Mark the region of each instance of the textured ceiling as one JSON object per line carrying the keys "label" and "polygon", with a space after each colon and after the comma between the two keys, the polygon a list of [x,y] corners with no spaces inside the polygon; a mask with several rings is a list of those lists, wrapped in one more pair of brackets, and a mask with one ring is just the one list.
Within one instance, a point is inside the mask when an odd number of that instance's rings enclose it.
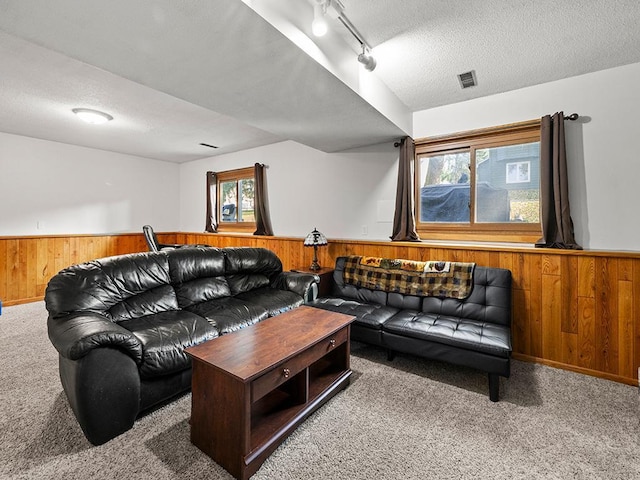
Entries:
{"label": "textured ceiling", "polygon": [[[355,60],[357,45],[341,25],[332,23],[335,34],[311,43],[309,28],[312,10],[307,0],[194,0],[185,3],[168,0],[55,0],[0,0],[0,56],[2,67],[0,95],[0,131],[165,160],[183,162],[289,139],[329,152],[392,140],[410,132],[411,112],[640,61],[640,2],[636,0],[402,0],[343,0],[346,14],[375,52],[379,64],[375,72],[362,74]],[[79,123],[69,111],[74,107],[97,108],[111,113],[116,119],[101,129]],[[461,91],[456,75],[474,69],[479,85]],[[367,78],[385,86],[372,96]],[[200,141],[221,147],[215,151],[199,145]]]}
{"label": "textured ceiling", "polygon": [[[372,46],[378,59],[376,73],[412,111],[416,111],[632,63],[640,62],[640,0],[403,0],[399,2],[386,0],[345,0],[347,14]],[[475,88],[461,90],[456,75],[475,69],[478,84]]]}

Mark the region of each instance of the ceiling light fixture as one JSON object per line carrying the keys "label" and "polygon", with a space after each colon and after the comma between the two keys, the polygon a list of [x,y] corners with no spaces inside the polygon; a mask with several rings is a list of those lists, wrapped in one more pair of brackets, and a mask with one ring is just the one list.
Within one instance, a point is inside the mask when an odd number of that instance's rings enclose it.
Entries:
{"label": "ceiling light fixture", "polygon": [[340,0],[311,0],[314,8],[314,19],[312,23],[312,30],[315,36],[322,36],[327,32],[328,26],[326,21],[326,17],[328,13],[334,18],[338,19],[359,43],[362,49],[362,53],[358,55],[358,61],[363,64],[365,69],[370,72],[376,68],[377,63],[372,54],[372,48],[364,39],[360,33],[344,13],[344,6]]}
{"label": "ceiling light fixture", "polygon": [[91,109],[81,108],[75,108],[71,110],[75,114],[81,119],[86,122],[92,124],[103,124],[114,119],[112,116],[106,113],[99,111]]}
{"label": "ceiling light fixture", "polygon": [[375,58],[370,52],[368,53],[367,47],[363,43],[362,48],[363,50],[361,54],[359,54],[357,59],[364,67],[368,71],[372,71],[376,68],[377,62]]}
{"label": "ceiling light fixture", "polygon": [[312,23],[312,31],[315,36],[318,37],[324,36],[328,30],[328,25],[325,16],[327,12],[327,8],[330,3],[330,0],[315,0],[314,9],[314,19]]}

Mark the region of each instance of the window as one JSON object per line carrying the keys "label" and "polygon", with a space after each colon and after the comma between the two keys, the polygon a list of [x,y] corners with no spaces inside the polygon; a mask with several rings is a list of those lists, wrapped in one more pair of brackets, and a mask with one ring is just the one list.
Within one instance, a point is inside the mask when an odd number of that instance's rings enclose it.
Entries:
{"label": "window", "polygon": [[530,161],[526,162],[514,162],[506,164],[506,183],[530,183]]}
{"label": "window", "polygon": [[417,229],[422,238],[524,241],[536,241],[540,235],[539,172],[539,148],[540,132],[539,121],[534,121],[416,141],[415,185]]}
{"label": "window", "polygon": [[255,220],[254,199],[255,191],[254,168],[249,166],[249,168],[227,171],[217,173],[217,188],[218,196],[217,200],[218,210],[218,231],[241,230],[251,230],[255,229]]}

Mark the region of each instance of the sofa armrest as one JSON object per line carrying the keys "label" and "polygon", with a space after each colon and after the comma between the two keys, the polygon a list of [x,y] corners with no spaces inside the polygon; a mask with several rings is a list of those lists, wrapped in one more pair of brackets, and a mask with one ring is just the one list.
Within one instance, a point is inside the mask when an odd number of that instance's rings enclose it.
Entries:
{"label": "sofa armrest", "polygon": [[102,347],[110,347],[117,348],[125,352],[139,365],[142,360],[142,345],[134,334],[103,316],[95,313],[84,313],[56,318],[49,317],[47,322],[49,338],[56,349],[63,357],[72,360],[78,360],[94,349]]}
{"label": "sofa armrest", "polygon": [[277,275],[271,282],[271,287],[282,290],[288,290],[298,294],[304,299],[305,303],[313,302],[316,299],[318,290],[318,286],[320,279],[318,276],[313,274],[285,271]]}

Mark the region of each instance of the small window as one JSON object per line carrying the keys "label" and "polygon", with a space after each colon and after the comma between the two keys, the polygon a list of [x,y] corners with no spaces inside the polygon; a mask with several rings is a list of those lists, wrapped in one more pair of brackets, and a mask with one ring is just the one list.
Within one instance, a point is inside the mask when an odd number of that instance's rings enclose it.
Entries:
{"label": "small window", "polygon": [[416,209],[417,229],[422,238],[528,241],[535,241],[540,234],[539,171],[539,144],[540,134],[539,121],[461,133],[435,139],[416,140],[416,160],[415,164],[416,184]]}
{"label": "small window", "polygon": [[249,167],[247,168],[221,172],[217,173],[217,191],[219,196],[217,200],[218,210],[218,230],[227,231],[238,230],[242,231],[246,230],[255,229],[255,216],[254,201],[255,189],[254,168]]}
{"label": "small window", "polygon": [[506,164],[506,183],[530,183],[530,166],[531,162],[527,161],[528,162],[514,162]]}

